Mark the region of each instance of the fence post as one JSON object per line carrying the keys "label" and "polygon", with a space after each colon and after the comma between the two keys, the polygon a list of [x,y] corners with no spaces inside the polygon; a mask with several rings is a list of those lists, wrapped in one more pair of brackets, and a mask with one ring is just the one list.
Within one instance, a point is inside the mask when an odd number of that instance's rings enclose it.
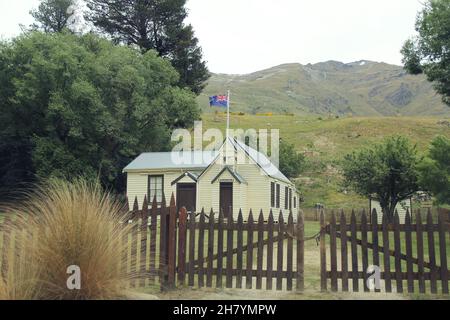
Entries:
{"label": "fence post", "polygon": [[179,230],[178,253],[178,285],[183,286],[185,282],[186,264],[186,248],[187,240],[186,242],[187,232],[187,212],[185,207],[182,207],[179,214]]}
{"label": "fence post", "polygon": [[266,285],[266,289],[271,290],[273,285],[273,240],[274,222],[273,213],[271,209],[269,213],[267,232],[268,241],[267,250],[267,270]]}
{"label": "fence post", "polygon": [[354,292],[359,292],[358,260],[357,237],[357,228],[356,215],[354,210],[352,210],[351,219],[351,244],[352,266],[352,291]]}
{"label": "fence post", "polygon": [[234,222],[233,215],[232,213],[228,218],[227,225],[228,225],[227,236],[227,244],[226,277],[226,287],[228,288],[232,288],[233,278],[232,272],[233,266],[233,253],[234,233],[233,226]]}
{"label": "fence post", "polygon": [[[216,287],[218,288],[222,288],[223,272],[223,258],[224,236],[224,215],[222,210],[220,210],[218,218],[218,223],[217,244],[217,248],[218,252],[217,257],[217,264],[216,283]],[[232,215],[232,212],[229,213]]]}
{"label": "fence post", "polygon": [[[380,262],[379,251],[379,246],[378,225],[378,216],[376,210],[377,209],[373,209],[371,214],[372,228],[372,264],[376,266],[381,268]],[[380,289],[375,288],[375,292],[380,292]]]}
{"label": "fence post", "polygon": [[320,214],[320,262],[321,268],[320,266],[321,274],[321,291],[323,292],[327,291],[327,284],[326,263],[326,230],[324,211],[322,210]]}
{"label": "fence post", "polygon": [[153,199],[151,210],[151,220],[150,233],[151,231],[150,238],[149,262],[150,276],[150,280],[152,284],[155,282],[156,268],[156,247],[157,223],[157,209],[158,211],[157,205],[156,194]]}
{"label": "fence post", "polygon": [[263,246],[264,236],[264,219],[262,209],[261,211],[258,220],[257,231],[258,231],[257,235],[258,239],[257,250],[257,268],[256,289],[261,289],[262,287],[262,278],[263,262],[264,244]]}
{"label": "fence post", "polygon": [[336,223],[336,216],[333,210],[331,214],[330,233],[330,253],[331,275],[331,291],[336,292],[337,292],[338,288],[337,261],[337,239],[336,228],[337,230]]}
{"label": "fence post", "polygon": [[278,222],[278,230],[277,235],[278,239],[277,244],[277,261],[276,282],[276,289],[278,290],[282,290],[283,268],[283,259],[284,253],[283,255],[284,244],[283,246],[284,240],[284,229],[285,231],[283,216],[281,210],[279,215]]}
{"label": "fence post", "polygon": [[425,293],[425,281],[424,272],[425,274],[424,265],[424,250],[423,233],[423,229],[421,213],[420,209],[419,209],[416,214],[416,235],[417,249],[418,263],[419,285],[419,293]]}
{"label": "fence post", "polygon": [[237,223],[237,269],[236,284],[236,288],[240,289],[241,287],[242,289],[242,282],[243,274],[242,270],[243,268],[243,230],[244,226],[243,225],[243,221],[242,210],[239,210],[239,213]]}
{"label": "fence post", "polygon": [[148,203],[147,196],[145,196],[142,208],[141,215],[140,238],[141,247],[140,248],[140,286],[145,287],[146,280],[147,276],[146,277],[147,267],[147,246],[148,224]]}
{"label": "fence post", "polygon": [[399,216],[397,210],[394,215],[394,237],[395,259],[395,265],[396,283],[397,293],[403,293],[403,277],[401,269],[402,269],[401,262],[401,250],[400,231]]}
{"label": "fence post", "polygon": [[344,292],[348,292],[349,288],[348,283],[348,253],[347,232],[347,228],[346,217],[344,212],[342,209],[340,218],[341,248],[341,255],[342,285],[342,289]]}
{"label": "fence post", "polygon": [[383,214],[382,217],[382,225],[383,247],[383,257],[385,278],[385,288],[386,292],[391,293],[392,291],[391,269],[390,256],[390,246],[389,233],[388,226],[389,228],[389,223],[387,215]]}
{"label": "fence post", "polygon": [[159,279],[161,291],[165,290],[167,283],[167,274],[168,276],[167,267],[167,254],[168,242],[167,244],[168,236],[168,231],[167,227],[168,227],[167,211],[165,198],[163,194],[162,201],[160,211],[160,248],[159,253],[160,251],[159,274]]}
{"label": "fence post", "polygon": [[250,212],[247,221],[246,230],[247,228],[247,251],[246,272],[246,288],[248,289],[252,289],[252,282],[253,260],[253,239],[254,223],[252,210],[250,208]]}
{"label": "fence post", "polygon": [[405,223],[405,237],[407,261],[407,283],[408,293],[413,293],[414,291],[413,265],[412,258],[413,253],[412,246],[412,237],[411,216],[409,211],[408,208],[406,212]]}
{"label": "fence post", "polygon": [[168,265],[168,288],[174,289],[176,285],[175,281],[176,269],[176,244],[177,222],[177,207],[176,209],[174,194],[172,193],[169,210],[169,221],[168,244],[168,259],[167,257]]}
{"label": "fence post", "polygon": [[295,229],[294,227],[292,211],[291,210],[288,217],[287,232],[287,237],[288,235],[287,242],[287,264],[286,268],[287,274],[287,287],[286,287],[288,291],[291,291],[293,286],[293,274],[292,276],[293,268],[293,238]]}
{"label": "fence post", "polygon": [[188,282],[188,286],[194,286],[194,282],[195,266],[194,262],[195,256],[195,250],[196,246],[195,239],[195,230],[196,232],[195,223],[195,215],[194,211],[191,211],[189,217],[188,230],[189,228],[189,251]]}
{"label": "fence post", "polygon": [[300,209],[298,212],[297,225],[297,278],[296,287],[297,291],[302,292],[304,289],[304,214]]}
{"label": "fence post", "polygon": [[369,288],[367,286],[367,281],[368,275],[367,277],[368,259],[368,233],[367,218],[365,210],[362,211],[361,220],[361,250],[362,262],[363,280],[363,284],[364,292],[369,292]]}
{"label": "fence post", "polygon": [[432,215],[430,208],[428,211],[427,218],[427,228],[428,242],[428,246],[429,260],[431,269],[430,280],[431,281],[430,286],[431,291],[432,295],[437,293],[437,276],[436,257],[435,250],[434,231]]}
{"label": "fence post", "polygon": [[[204,208],[203,208],[200,215],[198,239],[198,253],[197,251],[198,259],[198,287],[200,288],[204,287],[204,271],[205,273],[204,266],[204,236],[206,227],[205,222],[205,213]],[[194,270],[191,271],[194,272]]]}
{"label": "fence post", "polygon": [[133,205],[133,209],[131,217],[132,221],[131,236],[131,260],[130,264],[131,264],[130,268],[131,276],[131,287],[136,287],[136,276],[139,270],[138,266],[139,264],[137,257],[137,236],[139,228],[139,207],[137,197],[136,197]]}
{"label": "fence post", "polygon": [[449,292],[448,281],[448,268],[447,264],[446,241],[446,229],[444,225],[444,219],[443,212],[439,214],[438,215],[438,229],[439,235],[440,259],[442,290],[443,295],[444,294],[448,294]]}
{"label": "fence post", "polygon": [[215,232],[214,223],[215,223],[215,219],[213,210],[211,209],[209,217],[208,230],[208,238],[207,261],[206,282],[206,286],[208,287],[212,287],[213,271],[213,267],[214,243],[215,235],[214,237]]}

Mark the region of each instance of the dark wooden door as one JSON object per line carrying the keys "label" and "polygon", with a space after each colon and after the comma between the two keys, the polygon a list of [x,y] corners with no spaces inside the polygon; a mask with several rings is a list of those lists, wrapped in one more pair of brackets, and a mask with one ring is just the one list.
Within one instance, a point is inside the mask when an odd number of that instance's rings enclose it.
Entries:
{"label": "dark wooden door", "polygon": [[225,218],[231,217],[232,216],[233,208],[233,184],[230,182],[221,182],[220,185],[220,209],[223,213]]}
{"label": "dark wooden door", "polygon": [[184,206],[187,210],[189,212],[193,211],[194,213],[196,210],[196,184],[194,183],[179,183],[181,184],[177,184],[177,204],[178,212]]}

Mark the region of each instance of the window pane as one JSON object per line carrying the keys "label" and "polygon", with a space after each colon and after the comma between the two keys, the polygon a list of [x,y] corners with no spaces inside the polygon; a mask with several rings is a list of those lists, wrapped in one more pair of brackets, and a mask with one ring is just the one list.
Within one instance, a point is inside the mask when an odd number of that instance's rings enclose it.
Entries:
{"label": "window pane", "polygon": [[162,201],[163,187],[163,176],[149,176],[149,195],[150,201],[153,201],[153,198],[156,196],[157,203]]}

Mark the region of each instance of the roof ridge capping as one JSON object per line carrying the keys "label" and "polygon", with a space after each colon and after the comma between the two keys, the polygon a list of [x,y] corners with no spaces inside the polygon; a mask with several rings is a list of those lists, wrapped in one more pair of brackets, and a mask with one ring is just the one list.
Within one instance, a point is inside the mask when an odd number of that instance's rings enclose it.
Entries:
{"label": "roof ridge capping", "polygon": [[247,145],[243,142],[234,138],[228,137],[229,141],[236,147],[236,146],[242,149],[267,175],[273,178],[286,182],[292,183],[279,169],[278,167],[274,165],[272,161],[263,153]]}

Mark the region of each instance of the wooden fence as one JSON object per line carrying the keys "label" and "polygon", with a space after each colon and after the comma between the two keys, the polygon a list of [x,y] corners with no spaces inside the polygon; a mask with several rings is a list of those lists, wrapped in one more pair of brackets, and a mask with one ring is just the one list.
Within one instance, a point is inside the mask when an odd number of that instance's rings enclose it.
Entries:
{"label": "wooden fence", "polygon": [[[279,221],[275,222],[271,211],[266,223],[262,211],[255,217],[251,210],[245,222],[241,211],[236,219],[225,219],[222,214],[215,216],[213,212],[207,214],[203,211],[197,216],[193,213],[189,216],[183,207],[178,213],[173,194],[169,207],[164,201],[158,205],[155,198],[150,206],[146,197],[140,210],[136,198],[132,209],[124,208],[124,222],[131,224],[131,231],[121,239],[128,249],[123,255],[121,268],[130,278],[129,287],[160,286],[162,290],[172,289],[185,286],[195,287],[238,288],[277,290],[303,290],[304,250],[303,235],[304,229],[303,218],[300,213],[296,224],[291,211],[287,222],[283,222],[283,216],[280,211]],[[8,243],[15,238],[0,224],[1,245],[0,250],[0,269],[6,274],[7,263],[5,258],[12,250],[16,250],[14,243]],[[21,253],[15,251],[13,256],[20,257]]]}
{"label": "wooden fence", "polygon": [[292,211],[286,224],[283,220],[283,216],[280,211],[279,220],[276,224],[271,211],[266,224],[262,210],[256,221],[251,210],[245,223],[241,211],[235,221],[232,217],[226,220],[221,212],[217,218],[212,210],[208,216],[203,210],[198,217],[192,212],[189,217],[183,207],[178,215],[173,196],[167,214],[161,215],[160,244],[161,242],[160,283],[162,288],[173,288],[177,286],[216,287],[279,290],[285,289],[302,291],[304,286],[303,272],[304,268],[303,217],[299,213],[298,222],[294,225]]}
{"label": "wooden fence", "polygon": [[[329,280],[331,287],[331,291],[348,291],[359,292],[361,285],[361,279],[364,292],[370,291],[367,282],[369,275],[367,271],[370,265],[377,266],[380,271],[381,286],[374,291],[396,292],[421,293],[430,292],[434,294],[440,292],[444,294],[449,294],[449,282],[448,257],[450,253],[448,234],[450,228],[448,223],[444,221],[444,216],[440,215],[437,224],[433,223],[432,214],[428,210],[425,223],[422,222],[422,213],[418,211],[415,218],[415,224],[411,224],[411,217],[408,211],[405,225],[400,225],[398,214],[395,214],[394,223],[390,225],[384,215],[382,224],[368,224],[368,218],[364,212],[361,217],[361,223],[357,223],[355,212],[352,212],[349,225],[345,214],[341,213],[338,217],[332,212],[330,224],[326,224],[324,212],[320,216],[321,229],[320,242],[321,278],[321,287],[323,291],[327,290]],[[372,221],[377,221],[375,209],[372,213]],[[406,290],[403,288],[406,282]]]}

